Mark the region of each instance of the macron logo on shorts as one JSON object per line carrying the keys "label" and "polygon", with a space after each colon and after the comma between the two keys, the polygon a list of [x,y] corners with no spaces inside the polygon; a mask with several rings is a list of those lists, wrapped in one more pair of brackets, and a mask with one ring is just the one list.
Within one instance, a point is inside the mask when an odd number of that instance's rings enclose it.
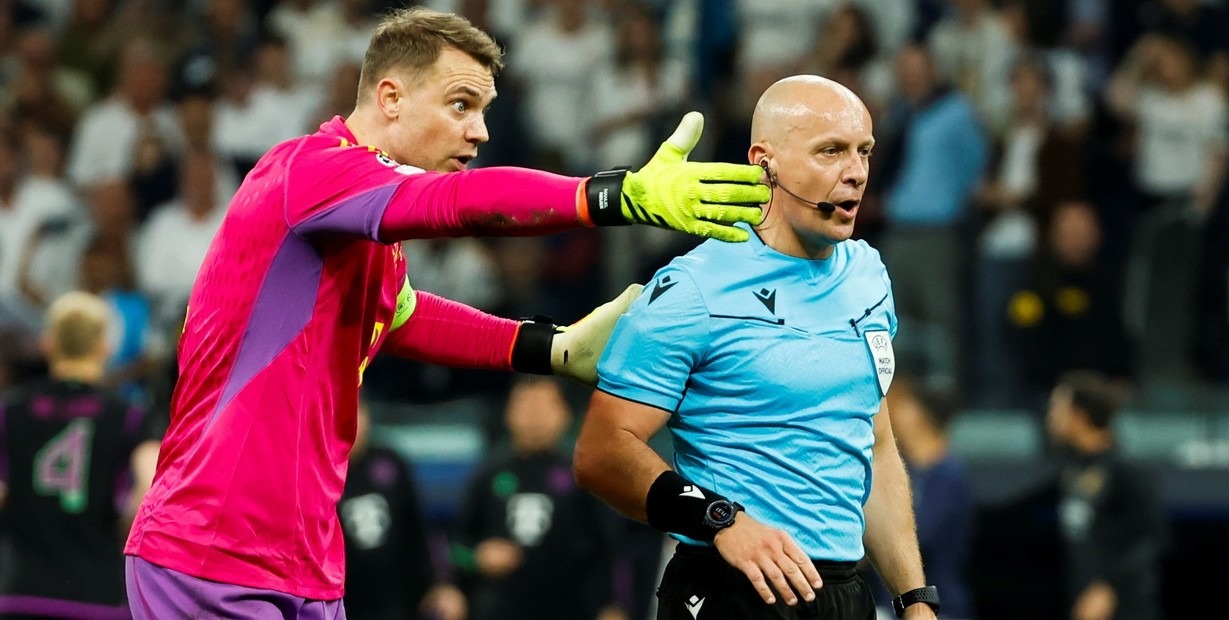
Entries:
{"label": "macron logo on shorts", "polygon": [[693,485],[686,485],[680,495],[680,497],[691,497],[703,500],[705,496],[699,488]]}
{"label": "macron logo on shorts", "polygon": [[685,603],[686,608],[690,612],[694,619],[698,618],[698,615],[705,600],[704,598],[697,597],[696,595],[692,595]]}

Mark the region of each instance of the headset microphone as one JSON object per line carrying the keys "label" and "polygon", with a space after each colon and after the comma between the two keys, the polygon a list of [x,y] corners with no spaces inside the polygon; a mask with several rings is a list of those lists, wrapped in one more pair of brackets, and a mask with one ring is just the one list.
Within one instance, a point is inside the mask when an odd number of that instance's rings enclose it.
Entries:
{"label": "headset microphone", "polygon": [[760,160],[760,166],[764,169],[767,174],[772,187],[779,187],[789,195],[803,203],[814,207],[822,212],[830,214],[836,212],[836,207],[833,203],[810,201],[803,198],[794,193],[779,183],[774,172],[770,168],[766,159]]}

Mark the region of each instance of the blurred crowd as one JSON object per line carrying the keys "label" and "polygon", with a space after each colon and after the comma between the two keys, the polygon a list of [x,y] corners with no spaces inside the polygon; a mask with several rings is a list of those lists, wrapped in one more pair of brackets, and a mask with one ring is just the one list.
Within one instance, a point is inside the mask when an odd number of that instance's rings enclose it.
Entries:
{"label": "blurred crowd", "polygon": [[[902,329],[897,347],[902,363],[936,386],[958,389],[971,402],[994,406],[1032,405],[1065,369],[1094,368],[1126,381],[1197,384],[1229,380],[1229,312],[1227,308],[1226,99],[1229,82],[1229,28],[1224,3],[1195,0],[682,0],[434,0],[424,5],[464,13],[505,45],[509,62],[488,120],[492,137],[476,165],[525,165],[574,174],[642,163],[686,109],[706,111],[708,128],[697,157],[744,162],[750,115],[757,94],[782,75],[819,73],[850,85],[872,108],[878,142],[858,232],[881,250],[894,280]],[[80,288],[105,295],[121,319],[113,362],[114,382],[139,397],[164,400],[174,376],[169,364],[186,295],[230,196],[256,159],[269,147],[352,110],[361,55],[377,14],[398,2],[379,0],[190,0],[10,0],[0,18],[0,385],[37,372],[36,333],[43,307],[63,291]],[[625,229],[561,235],[543,240],[414,241],[406,244],[417,286],[509,316],[546,306],[559,320],[572,320],[631,280],[641,280],[695,241],[670,232]],[[390,398],[427,393],[442,397],[471,387],[460,375],[428,372],[416,381],[374,387]]]}
{"label": "blurred crowd", "polygon": [[[1229,2],[1210,0],[433,0],[419,4],[464,14],[505,46],[509,66],[496,82],[500,96],[486,117],[491,136],[474,166],[523,165],[576,175],[644,163],[686,110],[706,113],[705,137],[693,158],[745,162],[752,106],[765,87],[786,74],[815,73],[839,80],[860,95],[873,113],[877,143],[857,234],[880,249],[893,280],[899,317],[898,364],[926,386],[958,394],[965,405],[1040,408],[1059,378],[1072,369],[1095,369],[1126,385],[1221,386],[1229,385],[1229,111]],[[46,306],[66,291],[83,289],[105,298],[114,315],[107,383],[155,411],[163,411],[175,378],[173,354],[188,292],[231,196],[255,161],[272,146],[352,110],[363,51],[377,16],[400,0],[2,0],[0,4],[0,388],[22,384],[45,371],[37,340]],[[545,309],[568,323],[632,281],[641,281],[696,241],[676,233],[637,227],[570,233],[542,239],[421,240],[404,243],[414,285],[507,317]],[[387,360],[372,367],[364,387],[369,399],[441,400],[475,393],[504,394],[508,380]]]}

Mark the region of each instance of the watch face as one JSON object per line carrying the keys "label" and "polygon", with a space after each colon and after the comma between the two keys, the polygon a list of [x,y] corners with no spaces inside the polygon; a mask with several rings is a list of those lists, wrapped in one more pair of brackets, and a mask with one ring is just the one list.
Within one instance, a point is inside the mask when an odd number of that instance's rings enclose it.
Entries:
{"label": "watch face", "polygon": [[735,513],[734,505],[731,502],[722,500],[716,500],[708,508],[708,519],[714,526],[721,527],[729,525],[733,520]]}

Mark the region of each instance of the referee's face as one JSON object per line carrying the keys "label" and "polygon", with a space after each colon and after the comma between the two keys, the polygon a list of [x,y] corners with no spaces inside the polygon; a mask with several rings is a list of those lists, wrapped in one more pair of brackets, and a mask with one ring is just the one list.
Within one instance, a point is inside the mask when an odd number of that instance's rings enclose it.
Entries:
{"label": "referee's face", "polygon": [[404,79],[394,108],[397,112],[392,138],[385,148],[395,160],[427,170],[449,172],[464,170],[478,154],[478,146],[489,139],[485,119],[485,112],[496,96],[494,79],[490,71],[471,56],[454,48],[446,48],[431,68],[416,79]]}
{"label": "referee's face", "polygon": [[785,200],[783,213],[798,236],[807,240],[806,245],[821,243],[832,244],[849,239],[853,233],[855,220],[865,191],[869,170],[869,159],[874,142],[870,115],[863,103],[844,87],[824,89],[799,97],[798,106],[806,110],[792,119],[794,126],[781,141],[775,157],[779,182],[796,194],[814,202],[827,202],[837,206],[833,212],[827,212],[796,200]]}

